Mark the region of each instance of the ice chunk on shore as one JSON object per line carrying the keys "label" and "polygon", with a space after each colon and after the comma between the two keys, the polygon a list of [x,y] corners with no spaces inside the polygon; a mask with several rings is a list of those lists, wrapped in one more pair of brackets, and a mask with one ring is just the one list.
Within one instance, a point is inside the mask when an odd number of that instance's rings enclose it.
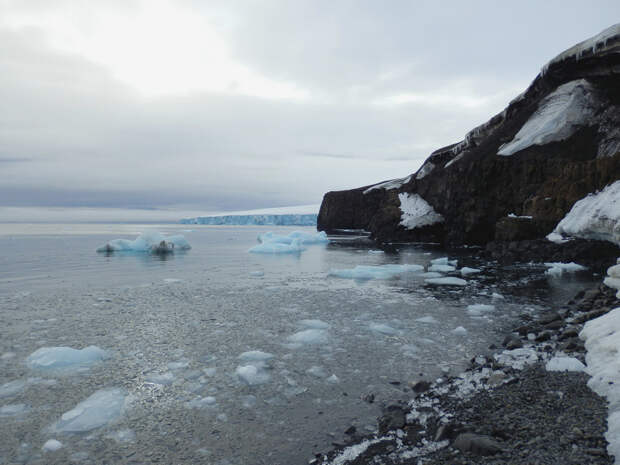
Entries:
{"label": "ice chunk on shore", "polygon": [[495,360],[500,364],[506,366],[510,366],[518,370],[522,370],[527,365],[535,363],[538,361],[538,355],[534,349],[524,348],[520,348],[512,350],[505,350],[499,354],[494,355]]}
{"label": "ice chunk on shore", "polygon": [[348,279],[364,280],[377,279],[389,279],[408,272],[418,272],[424,269],[421,265],[409,264],[405,264],[401,265],[397,264],[388,264],[384,265],[369,266],[365,265],[359,265],[352,269],[331,269],[327,275],[330,276]]}
{"label": "ice chunk on shore", "polygon": [[70,370],[87,368],[98,362],[106,359],[110,356],[106,351],[96,346],[90,346],[83,349],[75,349],[68,347],[44,347],[37,350],[30,355],[26,360],[27,364],[31,369],[38,370]]}
{"label": "ice chunk on shore", "polygon": [[556,355],[547,362],[545,367],[547,371],[563,371],[580,372],[585,371],[585,366],[582,362],[577,359],[573,357],[565,356],[558,356]]}
{"label": "ice chunk on shore", "polygon": [[290,244],[277,242],[265,242],[261,244],[255,246],[249,249],[249,253],[276,254],[280,254],[299,253],[306,250],[301,243],[300,239],[294,239]]}
{"label": "ice chunk on shore", "polygon": [[557,277],[561,276],[564,272],[574,272],[584,270],[587,268],[577,264],[573,262],[568,263],[552,262],[548,262],[544,265],[550,267],[546,270],[545,274],[552,276]]}
{"label": "ice chunk on shore", "polygon": [[300,244],[308,245],[315,244],[325,244],[329,242],[327,235],[323,230],[314,234],[303,231],[294,231],[287,235],[281,235],[270,231],[258,235],[259,242],[264,243],[272,242],[273,243],[292,244],[294,240],[298,239]]}
{"label": "ice chunk on shore", "polygon": [[110,241],[97,249],[98,253],[121,252],[147,252],[161,254],[169,253],[181,250],[189,250],[191,247],[187,240],[181,235],[166,236],[158,232],[149,232],[140,235],[135,240],[117,239]]}
{"label": "ice chunk on shore", "polygon": [[120,418],[125,408],[125,404],[128,398],[126,391],[120,388],[100,389],[83,401],[79,403],[72,409],[62,415],[60,419],[52,427],[52,431],[72,433],[77,433],[89,431],[106,425]]}
{"label": "ice chunk on shore", "polygon": [[606,271],[608,275],[604,280],[604,284],[609,287],[617,290],[616,297],[620,300],[620,259],[618,259],[618,264],[611,267]]}
{"label": "ice chunk on shore", "polygon": [[56,451],[63,447],[63,444],[59,441],[55,439],[51,439],[47,441],[46,441],[42,447],[42,450],[46,452]]}
{"label": "ice chunk on shore", "polygon": [[452,277],[445,277],[441,278],[433,278],[425,279],[425,282],[432,285],[438,285],[459,286],[465,286],[467,283],[467,281],[460,278]]}

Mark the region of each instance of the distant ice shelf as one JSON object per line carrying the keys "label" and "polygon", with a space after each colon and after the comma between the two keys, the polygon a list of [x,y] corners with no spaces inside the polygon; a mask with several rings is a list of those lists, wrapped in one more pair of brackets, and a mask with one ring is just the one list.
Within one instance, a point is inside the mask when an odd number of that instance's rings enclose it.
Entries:
{"label": "distant ice shelf", "polygon": [[233,212],[222,213],[199,217],[182,219],[179,223],[186,224],[223,225],[269,225],[284,226],[288,225],[295,226],[316,226],[320,205],[305,205],[303,206],[297,206]]}

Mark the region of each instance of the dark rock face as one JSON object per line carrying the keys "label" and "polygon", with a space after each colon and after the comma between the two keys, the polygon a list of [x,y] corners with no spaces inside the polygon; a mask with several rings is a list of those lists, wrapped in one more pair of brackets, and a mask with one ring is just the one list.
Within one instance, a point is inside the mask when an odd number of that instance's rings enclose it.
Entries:
{"label": "dark rock face", "polygon": [[[519,241],[540,238],[551,232],[576,201],[620,178],[620,31],[610,37],[595,51],[583,52],[579,59],[572,57],[552,61],[521,96],[512,101],[504,111],[470,132],[462,142],[438,150],[431,154],[420,169],[398,188],[367,187],[325,194],[318,218],[318,229],[327,231],[340,228],[367,229],[378,241],[433,241],[452,245],[469,244],[485,244],[492,241]],[[560,127],[557,132],[568,131],[564,137],[552,137],[524,147],[507,156],[497,155],[512,145],[528,121],[544,112],[546,102],[554,98],[583,102],[577,108],[585,116],[568,130]],[[442,223],[411,229],[402,227],[400,194],[417,194],[446,220]],[[531,218],[508,217],[510,213]]]}

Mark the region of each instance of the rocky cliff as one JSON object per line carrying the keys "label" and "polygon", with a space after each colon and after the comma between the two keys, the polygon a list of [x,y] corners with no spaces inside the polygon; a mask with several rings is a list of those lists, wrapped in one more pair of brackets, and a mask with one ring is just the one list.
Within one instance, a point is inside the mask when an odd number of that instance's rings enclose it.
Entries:
{"label": "rocky cliff", "polygon": [[350,190],[325,193],[318,217],[318,230],[351,229],[366,229],[379,241],[432,241],[453,245],[534,239],[546,236],[568,212],[576,201],[620,178],[620,23],[560,54],[548,63],[524,92],[509,103],[506,109],[467,134],[464,140],[433,152],[418,171],[405,178]]}

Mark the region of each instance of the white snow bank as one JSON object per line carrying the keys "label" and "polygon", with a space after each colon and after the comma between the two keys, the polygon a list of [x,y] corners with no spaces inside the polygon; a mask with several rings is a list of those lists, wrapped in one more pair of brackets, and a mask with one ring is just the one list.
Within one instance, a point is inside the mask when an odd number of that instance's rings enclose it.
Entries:
{"label": "white snow bank", "polygon": [[547,371],[563,371],[580,372],[585,371],[585,366],[582,362],[575,358],[564,355],[556,355],[547,362],[545,367]]}
{"label": "white snow bank", "polygon": [[370,266],[359,265],[352,269],[333,269],[329,271],[328,276],[331,276],[348,279],[366,280],[371,279],[389,279],[408,272],[416,272],[423,271],[423,266],[414,264],[406,264],[402,265],[394,264],[388,264],[384,265]]}
{"label": "white snow bank", "polygon": [[586,352],[586,371],[591,377],[587,385],[598,394],[607,398],[608,404],[608,430],[605,436],[609,444],[607,449],[610,455],[614,455],[616,459],[620,459],[620,359],[618,355],[620,351],[620,308],[616,308],[610,312],[586,323],[579,337],[585,341]]}
{"label": "white snow bank", "polygon": [[565,236],[599,240],[607,240],[620,246],[620,181],[616,181],[597,193],[592,193],[575,203],[570,211],[558,224],[554,230],[552,238],[558,239]]}
{"label": "white snow bank", "polygon": [[301,244],[309,245],[310,244],[324,244],[329,242],[327,235],[323,230],[314,234],[303,231],[294,231],[287,235],[282,235],[269,231],[258,235],[258,239],[260,243],[273,243],[292,244],[294,240],[298,239]]}
{"label": "white snow bank", "polygon": [[454,277],[445,277],[441,278],[435,278],[425,279],[425,282],[432,285],[438,285],[459,286],[465,286],[467,283],[467,281],[460,278]]}
{"label": "white snow bank", "polygon": [[68,347],[44,347],[39,349],[34,352],[27,358],[26,363],[31,369],[40,370],[67,370],[86,368],[109,357],[109,354],[104,350],[96,346],[90,346],[83,349],[75,349]]}
{"label": "white snow bank", "polygon": [[101,253],[122,251],[127,252],[169,253],[174,251],[191,249],[191,247],[187,240],[181,235],[166,236],[158,232],[149,232],[140,235],[135,240],[119,239],[113,240],[98,248],[97,252]]}
{"label": "white snow bank", "polygon": [[498,151],[498,155],[508,156],[534,145],[544,145],[551,142],[566,140],[582,127],[588,125],[596,110],[596,104],[593,87],[584,79],[579,79],[562,85],[542,100],[534,113],[515,136],[511,142],[502,145]]}
{"label": "white snow bank", "polygon": [[395,179],[379,183],[374,185],[363,191],[363,194],[367,194],[374,190],[383,189],[388,190],[397,189],[408,183],[411,179],[411,176],[407,176],[409,177]]}
{"label": "white snow bank", "polygon": [[249,253],[276,254],[280,254],[299,253],[306,250],[301,243],[301,239],[294,239],[290,244],[275,242],[266,242],[255,246],[249,249]]}
{"label": "white snow bank", "polygon": [[60,419],[51,427],[52,431],[72,433],[77,433],[89,431],[106,425],[120,418],[125,408],[125,405],[128,398],[126,391],[120,388],[100,389],[83,401],[79,403],[71,410],[63,414]]}
{"label": "white snow bank", "polygon": [[620,299],[620,258],[617,261],[618,264],[613,266],[609,268],[607,272],[608,276],[604,280],[604,284],[607,286],[617,290],[616,297]]}
{"label": "white snow bank", "polygon": [[554,262],[545,262],[545,266],[549,267],[545,272],[545,274],[556,277],[562,276],[561,275],[566,272],[574,272],[579,271],[586,270],[586,267],[580,265],[573,262],[568,263]]}
{"label": "white snow bank", "polygon": [[42,447],[42,450],[46,452],[50,451],[54,451],[58,450],[63,447],[63,444],[59,441],[55,439],[51,439],[47,441],[46,441]]}
{"label": "white snow bank", "polygon": [[430,204],[417,194],[402,193],[398,195],[400,202],[401,218],[400,225],[410,230],[442,222],[444,221],[443,216],[437,213]]}

